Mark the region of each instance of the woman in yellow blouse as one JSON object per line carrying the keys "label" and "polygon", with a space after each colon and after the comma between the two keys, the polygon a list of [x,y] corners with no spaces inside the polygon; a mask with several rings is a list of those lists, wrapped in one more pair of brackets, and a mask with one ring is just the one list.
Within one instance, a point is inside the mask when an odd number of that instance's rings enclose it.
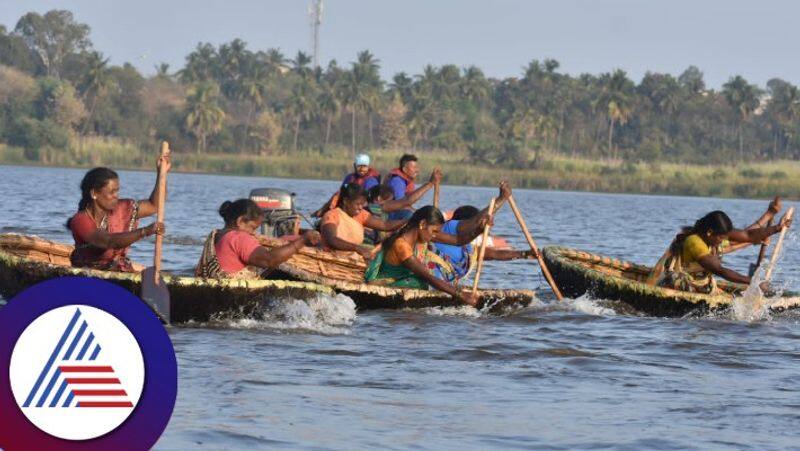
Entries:
{"label": "woman in yellow blouse", "polygon": [[751,278],[722,265],[721,256],[731,249],[739,248],[740,244],[758,244],[792,224],[791,219],[784,216],[777,225],[762,226],[762,221],[766,222],[774,216],[781,207],[778,200],[770,204],[770,210],[751,227],[743,230],[735,229],[728,215],[721,211],[714,211],[709,213],[695,223],[693,227],[687,227],[675,239],[669,249],[656,266],[655,270],[656,282],[659,286],[700,293],[712,293],[716,288],[715,275],[732,282],[750,284]]}

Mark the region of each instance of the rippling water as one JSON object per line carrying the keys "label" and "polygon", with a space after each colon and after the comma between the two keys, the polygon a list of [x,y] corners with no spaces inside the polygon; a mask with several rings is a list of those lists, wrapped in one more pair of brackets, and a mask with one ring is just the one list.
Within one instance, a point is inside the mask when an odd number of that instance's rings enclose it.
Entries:
{"label": "rippling water", "polygon": [[[797,430],[800,419],[800,393],[796,376],[800,360],[798,314],[788,313],[753,322],[737,321],[726,315],[687,319],[638,317],[616,303],[585,298],[557,303],[531,262],[487,263],[482,280],[491,287],[538,288],[539,300],[531,307],[490,316],[469,308],[357,312],[346,297],[278,302],[259,319],[170,327],[180,366],[180,391],[173,419],[156,449],[409,448],[665,449],[708,448],[798,449]],[[749,224],[766,208],[766,202],[694,198],[529,191],[519,190],[514,194],[539,245],[561,244],[652,265],[679,228],[712,209],[725,209],[739,227]],[[313,211],[337,184],[329,182],[180,174],[172,174],[167,215],[169,235],[163,262],[168,271],[187,272],[194,266],[205,233],[222,222],[215,211],[223,200],[244,196],[254,187],[283,187],[297,192],[301,210]],[[74,212],[82,170],[0,167],[3,198],[0,231],[30,233],[62,241],[70,240],[62,222]],[[443,186],[443,207],[487,204],[494,189]],[[775,279],[789,288],[799,289],[797,241],[791,233]],[[148,197],[155,177],[152,173],[121,172],[122,194],[131,197]],[[494,231],[522,249],[525,244],[508,209],[498,215]],[[730,265],[745,272],[756,250],[725,257]],[[131,254],[141,262],[150,259],[151,243],[138,243]]]}

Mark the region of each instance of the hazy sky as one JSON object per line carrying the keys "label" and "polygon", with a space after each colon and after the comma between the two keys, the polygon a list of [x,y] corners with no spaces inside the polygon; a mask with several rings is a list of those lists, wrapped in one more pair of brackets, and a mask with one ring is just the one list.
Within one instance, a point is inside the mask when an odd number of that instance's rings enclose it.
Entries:
{"label": "hazy sky", "polygon": [[[798,58],[800,2],[769,0],[754,1],[680,0],[554,0],[550,1],[494,0],[325,0],[324,22],[321,31],[322,62],[333,58],[346,65],[360,49],[370,49],[381,61],[383,75],[388,78],[398,71],[418,73],[425,64],[477,65],[492,77],[515,76],[532,59],[556,58],[564,71],[574,74],[583,72],[598,73],[622,67],[637,82],[647,70],[678,74],[691,64],[702,69],[710,86],[718,87],[735,73],[762,85],[775,76],[800,84],[800,62]],[[93,44],[118,64],[129,61],[150,75],[155,63],[169,62],[173,71],[183,66],[185,56],[201,41],[217,44],[241,37],[251,50],[279,47],[289,58],[299,50],[309,50],[311,41],[307,11],[309,0],[0,0],[0,22],[12,30],[21,14],[33,10],[41,13],[54,8],[72,10],[78,21],[90,24]]]}

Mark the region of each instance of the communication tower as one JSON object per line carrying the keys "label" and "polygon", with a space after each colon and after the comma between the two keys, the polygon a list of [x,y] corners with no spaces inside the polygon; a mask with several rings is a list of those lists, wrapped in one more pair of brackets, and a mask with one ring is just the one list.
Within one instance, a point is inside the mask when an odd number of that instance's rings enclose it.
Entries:
{"label": "communication tower", "polygon": [[320,55],[320,39],[319,35],[323,14],[323,0],[311,0],[311,3],[308,8],[308,12],[311,25],[313,57],[313,64],[314,68],[319,67]]}

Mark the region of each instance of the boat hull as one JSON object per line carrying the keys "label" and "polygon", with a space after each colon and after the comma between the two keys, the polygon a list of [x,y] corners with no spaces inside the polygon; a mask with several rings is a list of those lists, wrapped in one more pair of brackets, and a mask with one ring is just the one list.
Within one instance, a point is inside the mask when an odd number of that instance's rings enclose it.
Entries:
{"label": "boat hull", "polygon": [[[621,260],[563,247],[547,247],[542,250],[542,255],[557,285],[566,296],[575,298],[588,294],[594,298],[621,301],[646,314],[657,316],[684,316],[691,313],[703,313],[728,308],[732,305],[734,293],[742,290],[742,286],[725,282],[718,283],[723,293],[712,295],[693,293],[647,285],[644,281],[652,268]],[[800,307],[800,297],[788,294],[773,304],[773,310],[780,310]]]}
{"label": "boat hull", "polygon": [[[308,299],[321,295],[331,296],[341,293],[351,297],[359,310],[415,308],[459,305],[449,295],[437,291],[404,289],[341,281],[303,272],[290,274],[278,270],[270,274],[270,278],[254,280],[240,279],[209,279],[162,274],[171,298],[170,316],[173,322],[204,322],[215,319],[246,317],[257,317],[265,304],[282,299]],[[0,233],[0,294],[7,300],[31,285],[57,277],[74,276],[92,277],[113,283],[137,295],[141,294],[141,276],[136,273],[122,273],[69,267],[69,257],[72,247],[35,237]],[[528,304],[536,297],[531,290],[480,290],[479,295],[482,303],[496,309],[513,304]],[[332,262],[325,262],[322,266],[332,266]]]}

